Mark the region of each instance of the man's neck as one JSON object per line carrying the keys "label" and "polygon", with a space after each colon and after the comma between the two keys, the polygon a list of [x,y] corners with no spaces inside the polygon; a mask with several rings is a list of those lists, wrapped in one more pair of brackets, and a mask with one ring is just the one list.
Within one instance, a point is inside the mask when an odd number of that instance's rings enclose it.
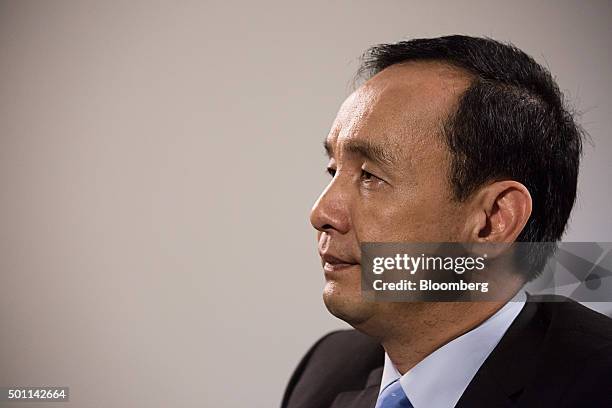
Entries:
{"label": "man's neck", "polygon": [[402,375],[429,355],[442,346],[478,326],[504,306],[505,302],[448,302],[446,303],[423,303],[406,313],[402,313],[403,319],[395,319],[393,327],[387,328],[385,335],[379,337],[380,341],[396,368]]}

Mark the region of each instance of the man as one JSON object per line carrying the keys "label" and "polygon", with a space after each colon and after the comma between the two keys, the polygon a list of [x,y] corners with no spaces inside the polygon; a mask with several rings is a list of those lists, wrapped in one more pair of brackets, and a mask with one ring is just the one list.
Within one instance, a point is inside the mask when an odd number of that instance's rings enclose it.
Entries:
{"label": "man", "polygon": [[311,222],[318,232],[318,242],[326,283],[323,296],[328,310],[357,329],[331,333],[317,342],[301,361],[289,383],[281,406],[288,408],[395,407],[612,407],[612,324],[608,318],[567,299],[527,298],[520,288],[539,273],[551,252],[535,250],[528,254],[530,266],[508,284],[506,298],[493,302],[367,302],[362,298],[360,284],[361,242],[473,242],[477,243],[556,242],[562,236],[575,199],[582,133],[563,103],[562,96],[550,73],[517,48],[488,39],[459,36],[438,38],[414,40],[374,47],[365,55],[362,70],[368,80],[344,101],[325,143],[329,158],[330,182],[312,209]]}

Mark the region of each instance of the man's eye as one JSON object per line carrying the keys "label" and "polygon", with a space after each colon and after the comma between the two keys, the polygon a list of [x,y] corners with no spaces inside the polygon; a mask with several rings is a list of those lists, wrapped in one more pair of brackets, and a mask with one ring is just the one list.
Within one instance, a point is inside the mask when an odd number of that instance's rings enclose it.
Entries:
{"label": "man's eye", "polygon": [[336,173],[336,169],[329,167],[328,166],[326,170],[328,174],[332,177],[334,177]]}
{"label": "man's eye", "polygon": [[376,176],[362,169],[361,173],[361,177],[363,180],[370,181],[377,178]]}

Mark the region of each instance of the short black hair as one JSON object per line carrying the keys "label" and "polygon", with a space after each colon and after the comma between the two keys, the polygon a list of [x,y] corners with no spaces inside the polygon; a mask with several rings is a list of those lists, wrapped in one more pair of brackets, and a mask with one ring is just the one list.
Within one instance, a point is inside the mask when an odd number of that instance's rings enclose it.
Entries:
{"label": "short black hair", "polygon": [[499,42],[489,38],[453,35],[435,38],[413,39],[392,44],[383,44],[372,47],[363,55],[359,75],[370,77],[390,66],[412,61],[440,61],[465,71],[473,78],[467,90],[460,95],[456,110],[449,115],[442,127],[444,138],[451,153],[450,182],[457,200],[464,200],[484,184],[493,180],[512,179],[524,184],[532,196],[532,214],[516,241],[546,243],[533,245],[528,256],[529,270],[525,271],[527,280],[533,279],[540,273],[564,232],[576,195],[579,166],[584,132],[574,119],[575,114],[566,106],[563,95],[549,71],[524,52],[513,45]]}

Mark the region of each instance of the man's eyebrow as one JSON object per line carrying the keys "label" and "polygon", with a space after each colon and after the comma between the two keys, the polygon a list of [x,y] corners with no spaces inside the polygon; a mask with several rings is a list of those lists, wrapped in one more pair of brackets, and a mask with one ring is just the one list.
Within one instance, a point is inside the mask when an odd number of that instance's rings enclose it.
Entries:
{"label": "man's eyebrow", "polygon": [[[382,146],[366,140],[350,140],[343,146],[346,152],[359,155],[373,162],[386,166],[395,165],[398,161],[397,156],[387,149]],[[331,158],[334,154],[332,146],[326,138],[323,144],[329,158]]]}

